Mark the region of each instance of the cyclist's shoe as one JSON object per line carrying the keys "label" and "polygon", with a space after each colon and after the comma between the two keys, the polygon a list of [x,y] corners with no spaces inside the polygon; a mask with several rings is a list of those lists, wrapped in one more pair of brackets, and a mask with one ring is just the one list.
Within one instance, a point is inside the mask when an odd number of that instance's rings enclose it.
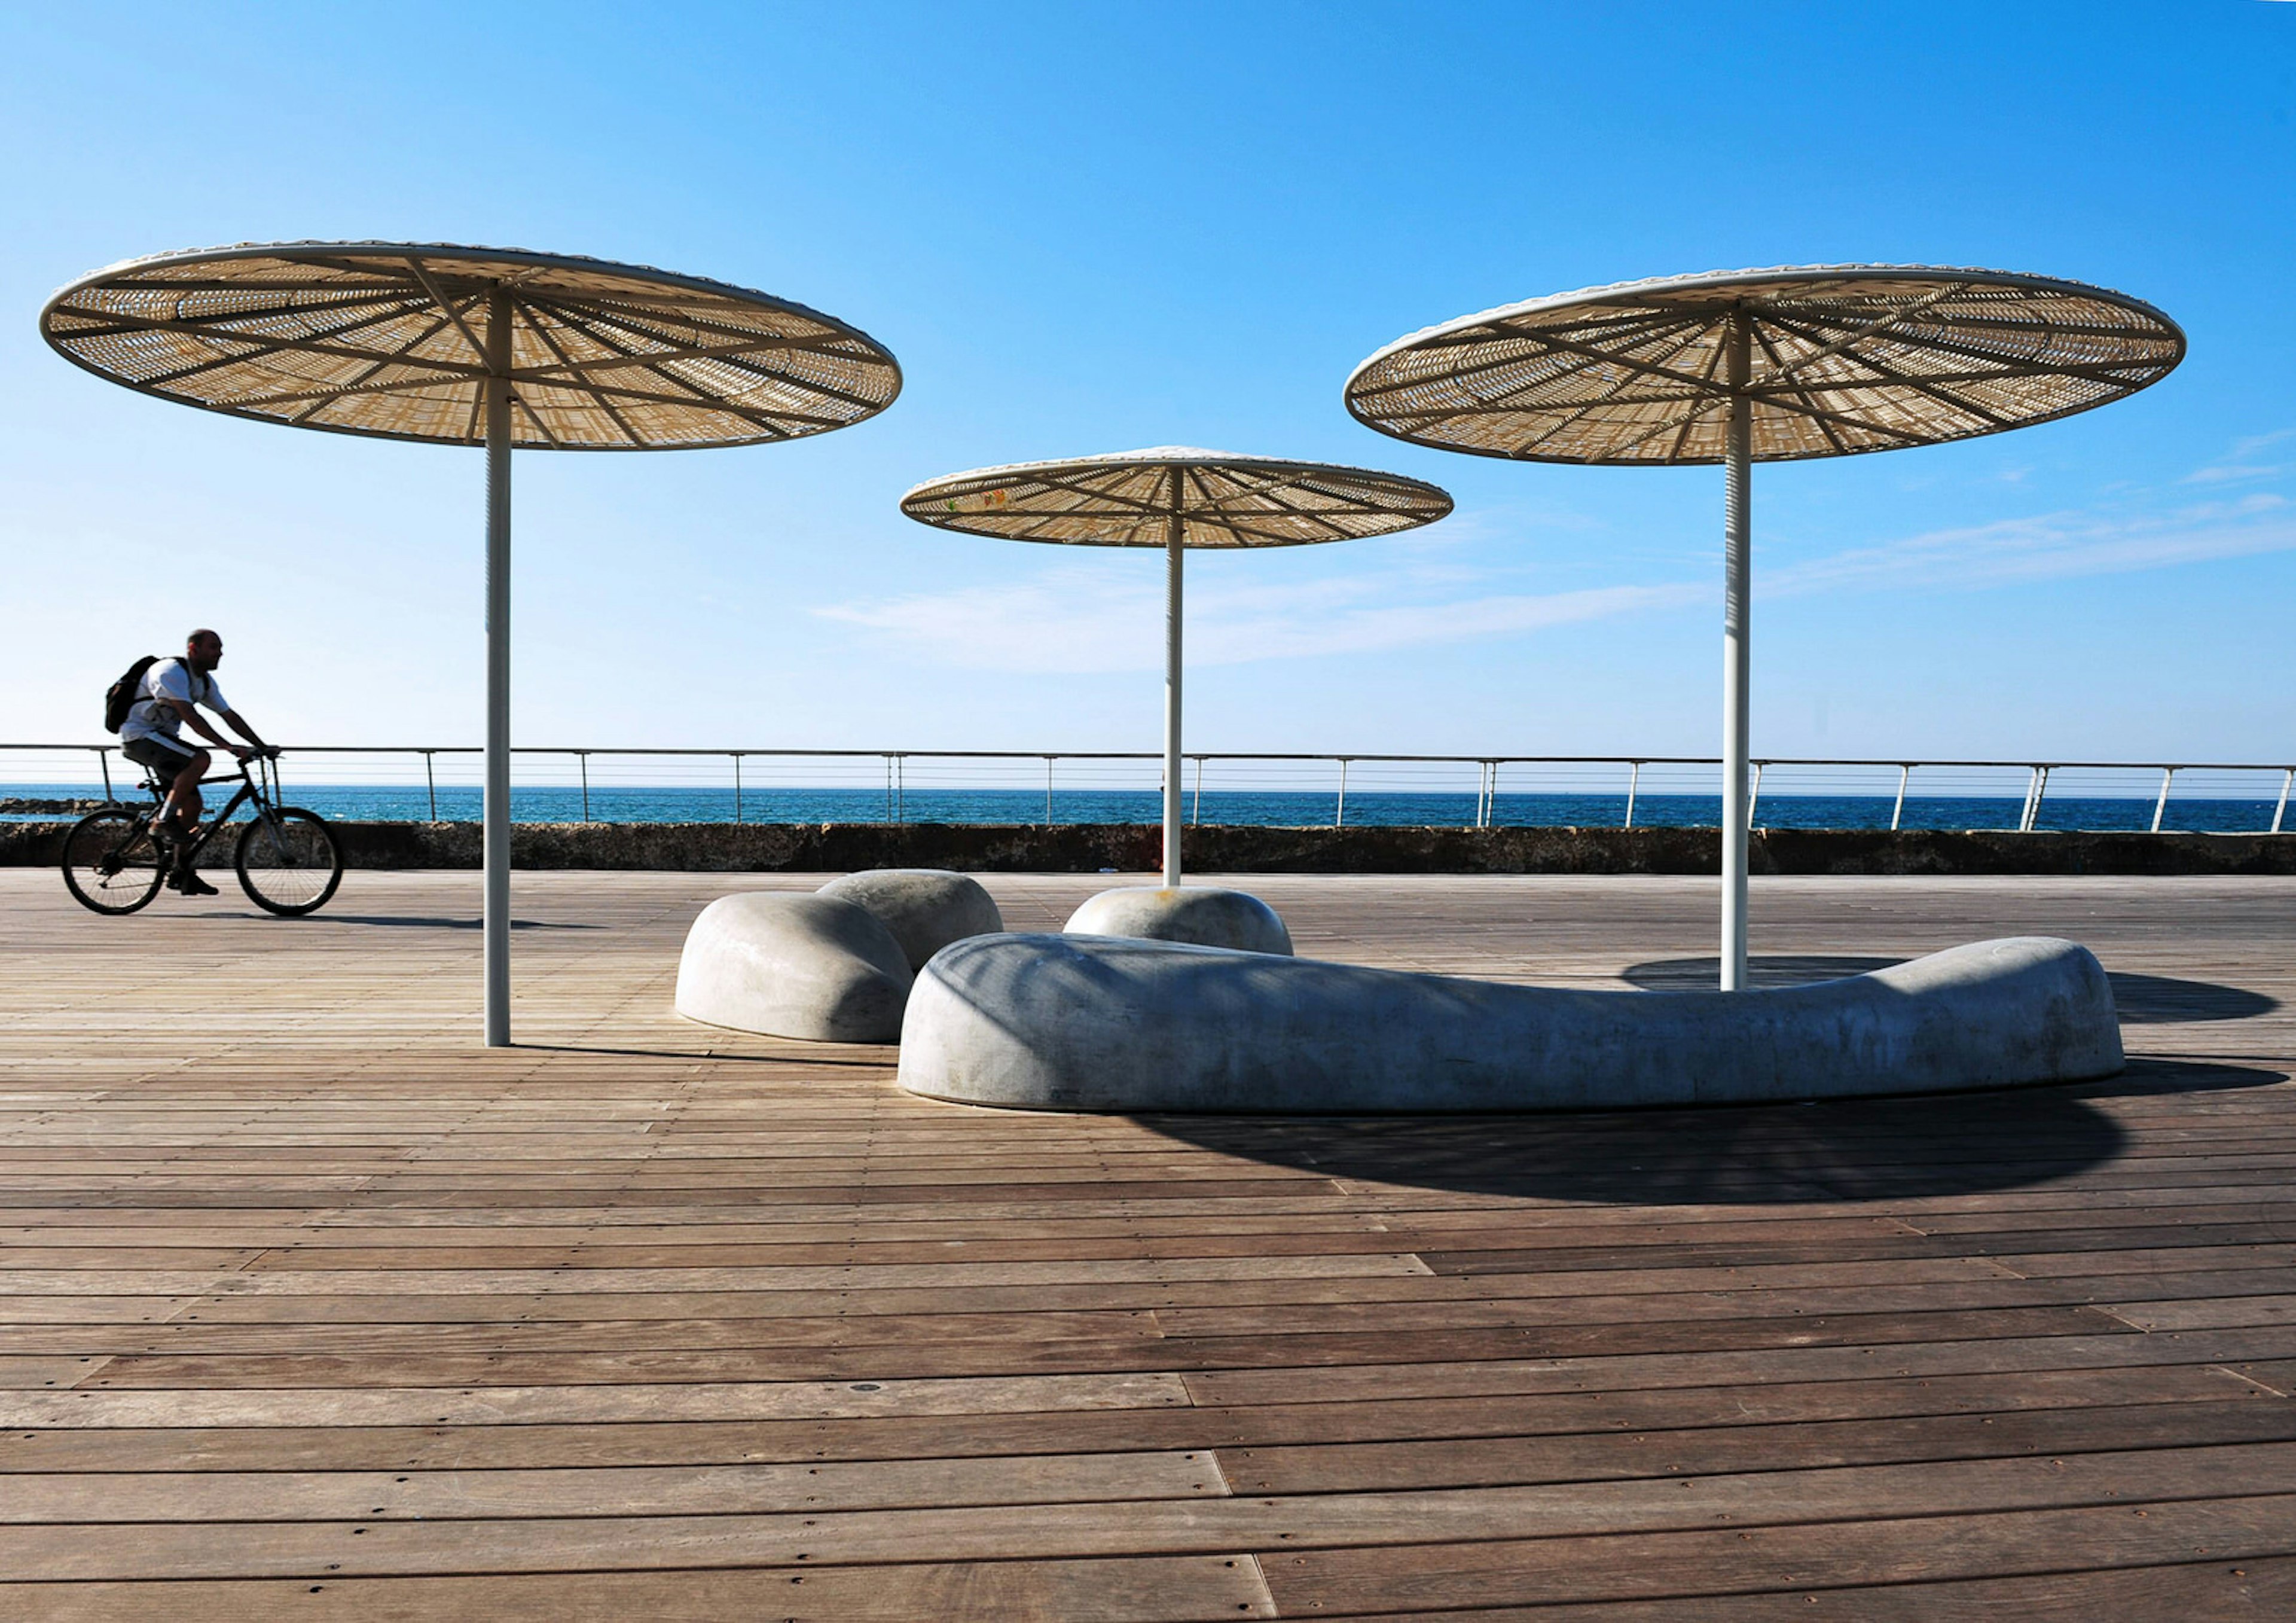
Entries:
{"label": "cyclist's shoe", "polygon": [[187,896],[195,897],[214,896],[219,894],[217,888],[208,883],[193,870],[186,868],[174,872],[166,882],[168,888]]}

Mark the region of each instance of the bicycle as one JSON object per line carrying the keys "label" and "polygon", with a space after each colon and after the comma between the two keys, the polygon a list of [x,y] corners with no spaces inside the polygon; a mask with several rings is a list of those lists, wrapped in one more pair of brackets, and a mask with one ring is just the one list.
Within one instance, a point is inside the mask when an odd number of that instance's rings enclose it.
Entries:
{"label": "bicycle", "polygon": [[[242,827],[233,857],[239,884],[250,899],[266,912],[283,916],[307,916],[332,898],[344,868],[338,843],[324,820],[311,811],[278,804],[274,750],[254,750],[238,763],[239,789],[216,816],[188,836],[152,833],[148,815],[123,803],[84,816],[66,835],[62,865],[66,885],[75,899],[96,913],[121,916],[147,906],[176,866],[190,867],[243,804],[252,804],[255,815]],[[142,785],[153,796],[155,812],[166,800],[168,785],[149,775]],[[231,774],[201,779],[202,785],[232,782]]]}

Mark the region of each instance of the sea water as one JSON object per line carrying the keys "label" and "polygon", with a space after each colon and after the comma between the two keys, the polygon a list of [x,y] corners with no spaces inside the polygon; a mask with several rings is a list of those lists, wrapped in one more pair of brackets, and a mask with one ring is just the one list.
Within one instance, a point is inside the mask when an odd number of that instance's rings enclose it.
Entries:
{"label": "sea water", "polygon": [[[514,786],[512,818],[525,823],[922,823],[1031,824],[1152,824],[1161,820],[1160,797],[1152,790],[1062,790],[1048,801],[1041,790],[749,787],[737,799],[730,788],[613,785],[583,790],[573,786]],[[339,821],[414,821],[439,819],[473,822],[480,816],[481,792],[470,786],[409,786],[290,783],[282,799]],[[1257,826],[1329,826],[1342,816],[1334,791],[1209,790],[1184,797],[1183,810],[1190,823]],[[1765,793],[1756,806],[1757,826],[1795,829],[1879,829],[1890,826],[1895,796]],[[1625,793],[1500,792],[1493,801],[1489,822],[1505,827],[1620,826],[1628,812]],[[1467,826],[1476,822],[1473,792],[1349,792],[1342,821],[1360,826]],[[1904,829],[2013,829],[2022,811],[2021,797],[1909,795],[1899,824]],[[2045,799],[2035,826],[2048,830],[2143,831],[2152,824],[2153,798],[2067,797]],[[2249,833],[2270,828],[2276,804],[2271,799],[2176,799],[2169,802],[2164,829]],[[1633,803],[1636,826],[1704,827],[1719,824],[1718,796],[1644,792]],[[100,784],[7,784],[0,794],[20,798],[102,799]],[[9,820],[57,816],[8,812]]]}

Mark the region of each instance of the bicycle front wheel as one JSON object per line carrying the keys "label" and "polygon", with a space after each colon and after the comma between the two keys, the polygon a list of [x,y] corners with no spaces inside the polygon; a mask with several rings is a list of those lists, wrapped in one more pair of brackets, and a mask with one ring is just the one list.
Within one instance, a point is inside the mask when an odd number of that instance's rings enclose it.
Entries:
{"label": "bicycle front wheel", "polygon": [[102,914],[118,915],[132,913],[149,904],[166,876],[167,865],[146,824],[145,816],[131,810],[115,808],[90,814],[75,824],[66,836],[62,866],[68,889],[82,905]]}
{"label": "bicycle front wheel", "polygon": [[335,839],[324,821],[316,814],[297,808],[283,807],[247,824],[237,841],[234,860],[239,882],[250,900],[268,912],[285,916],[300,916],[316,911],[333,896],[341,878],[342,862]]}

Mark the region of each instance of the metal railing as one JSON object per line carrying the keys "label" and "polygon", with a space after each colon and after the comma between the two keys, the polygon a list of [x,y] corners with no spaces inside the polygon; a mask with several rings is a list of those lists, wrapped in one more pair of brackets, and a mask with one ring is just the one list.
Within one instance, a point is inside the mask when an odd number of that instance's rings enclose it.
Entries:
{"label": "metal railing", "polygon": [[[1201,818],[1207,764],[1221,766],[1226,789],[1332,793],[1333,826],[1346,824],[1351,770],[1369,768],[1416,794],[1467,795],[1457,781],[1472,771],[1472,827],[1494,826],[1505,774],[1515,774],[1518,794],[1570,794],[1586,800],[1624,795],[1623,827],[1633,828],[1653,773],[1680,787],[1685,776],[1712,779],[1689,792],[1718,796],[1718,758],[1660,756],[1449,755],[1264,752],[1190,752],[1183,758],[1193,775],[1191,823]],[[578,791],[581,820],[591,821],[592,762],[597,758],[644,762],[656,773],[671,761],[721,763],[731,783],[733,821],[743,822],[761,788],[756,771],[807,763],[844,778],[835,787],[850,792],[865,776],[873,799],[880,773],[885,821],[906,823],[913,766],[928,765],[944,789],[965,772],[996,778],[990,787],[1009,791],[1041,762],[1045,823],[1054,822],[1060,770],[1068,767],[1070,791],[1141,792],[1160,788],[1161,756],[1153,751],[621,748],[521,746],[511,752],[527,765],[561,763],[553,787]],[[2208,774],[2279,780],[2276,791],[2240,797],[2239,804],[2272,805],[2268,826],[2253,832],[2284,832],[2296,766],[2273,764],[1763,758],[1752,762],[1751,797],[1758,816],[1765,775],[1800,775],[1805,787],[1772,792],[1808,797],[1810,774],[1859,774],[1857,799],[1890,799],[1890,829],[1901,827],[1915,774],[2021,774],[2025,777],[2015,831],[2035,832],[2054,775],[2159,775],[2148,827],[2162,832],[2178,776]],[[438,817],[440,759],[479,758],[479,746],[295,746],[288,747],[291,761],[335,760],[351,768],[369,763],[420,761],[430,816]],[[94,759],[108,799],[117,798],[111,761],[119,744],[0,744],[0,751]],[[373,786],[414,788],[403,779],[369,780]],[[1529,774],[1546,774],[1545,788],[1521,783]],[[783,780],[772,788],[784,793],[795,786]],[[1111,791],[1111,778],[1134,776]],[[1990,793],[1963,798],[2006,800]]]}

